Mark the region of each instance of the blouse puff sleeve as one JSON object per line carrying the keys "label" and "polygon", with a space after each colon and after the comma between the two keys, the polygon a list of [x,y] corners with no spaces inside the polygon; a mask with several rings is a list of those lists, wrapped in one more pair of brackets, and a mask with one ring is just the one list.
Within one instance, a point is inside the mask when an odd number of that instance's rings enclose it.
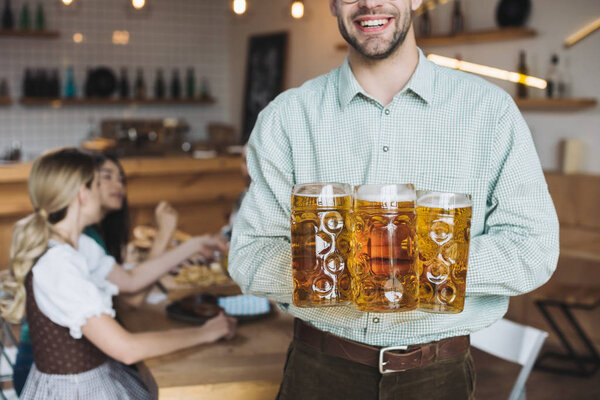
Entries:
{"label": "blouse puff sleeve", "polygon": [[53,323],[69,328],[71,337],[78,339],[82,337],[81,327],[86,324],[88,318],[105,314],[114,317],[115,313],[112,303],[112,296],[118,294],[118,288],[104,278],[111,271],[101,264],[89,266],[86,256],[78,252],[70,246],[65,244],[59,244],[51,247],[38,261],[32,269],[34,297],[39,308]]}

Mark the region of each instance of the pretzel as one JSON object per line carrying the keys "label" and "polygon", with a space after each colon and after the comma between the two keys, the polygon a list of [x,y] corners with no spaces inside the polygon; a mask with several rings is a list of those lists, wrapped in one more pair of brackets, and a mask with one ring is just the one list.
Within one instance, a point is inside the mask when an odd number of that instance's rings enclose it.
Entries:
{"label": "pretzel", "polygon": [[[153,242],[156,237],[157,233],[157,229],[153,227],[142,225],[137,225],[133,230],[133,244],[137,247],[146,249],[151,247]],[[173,235],[172,239],[180,243],[184,242],[190,239],[193,236],[180,230],[176,230]]]}
{"label": "pretzel", "polygon": [[176,282],[191,284],[198,286],[208,286],[214,284],[221,284],[228,280],[228,278],[220,272],[211,270],[207,267],[198,265],[189,265],[182,267],[177,276],[174,278]]}

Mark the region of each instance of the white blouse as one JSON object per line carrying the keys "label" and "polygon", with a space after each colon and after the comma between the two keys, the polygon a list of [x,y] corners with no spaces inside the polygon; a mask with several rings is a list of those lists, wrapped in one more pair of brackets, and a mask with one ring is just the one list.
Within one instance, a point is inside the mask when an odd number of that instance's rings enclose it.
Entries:
{"label": "white blouse", "polygon": [[69,328],[70,334],[73,338],[78,339],[82,337],[81,327],[85,324],[88,318],[105,314],[114,318],[115,314],[111,297],[119,293],[118,287],[110,282],[106,278],[111,271],[115,264],[115,259],[105,254],[105,250],[91,238],[86,235],[81,235],[78,242],[78,250],[67,244],[57,242],[53,240],[49,240],[49,249],[43,254],[32,268],[33,276],[33,287],[35,299],[40,310],[53,322],[61,326]]}

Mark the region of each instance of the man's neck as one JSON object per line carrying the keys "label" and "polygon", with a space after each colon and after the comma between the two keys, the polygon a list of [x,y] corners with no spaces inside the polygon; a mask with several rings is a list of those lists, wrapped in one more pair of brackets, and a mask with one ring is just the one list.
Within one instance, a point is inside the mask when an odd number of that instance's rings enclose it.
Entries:
{"label": "man's neck", "polygon": [[404,42],[396,49],[394,53],[385,59],[379,60],[372,60],[366,58],[352,48],[350,48],[349,55],[349,62],[353,73],[358,82],[367,93],[384,105],[388,105],[392,101],[394,96],[404,88],[413,74],[418,64],[419,57],[413,32],[411,28]]}

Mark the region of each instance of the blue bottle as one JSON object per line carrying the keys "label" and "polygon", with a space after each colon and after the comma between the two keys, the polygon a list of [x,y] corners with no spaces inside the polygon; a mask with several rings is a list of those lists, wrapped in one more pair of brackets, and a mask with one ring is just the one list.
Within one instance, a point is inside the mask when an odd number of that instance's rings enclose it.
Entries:
{"label": "blue bottle", "polygon": [[76,95],[76,88],[74,79],[74,75],[73,66],[69,66],[66,71],[66,75],[64,92],[64,96],[67,98],[74,98]]}

